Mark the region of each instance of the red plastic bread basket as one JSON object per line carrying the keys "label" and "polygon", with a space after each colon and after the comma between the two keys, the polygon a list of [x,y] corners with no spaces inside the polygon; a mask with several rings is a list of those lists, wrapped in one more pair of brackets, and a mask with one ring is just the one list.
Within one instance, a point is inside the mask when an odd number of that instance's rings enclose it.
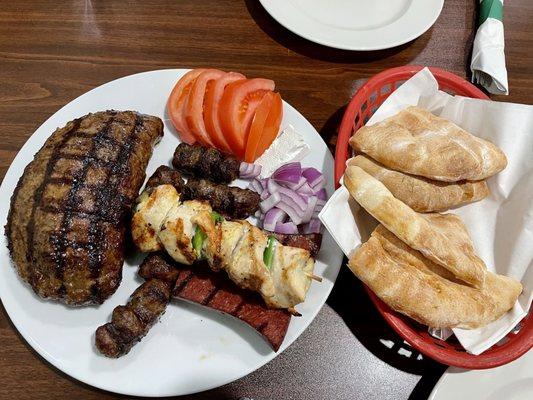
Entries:
{"label": "red plastic bread basket", "polygon": [[[384,318],[396,332],[412,346],[423,354],[443,364],[469,369],[484,369],[496,367],[510,362],[516,359],[533,347],[533,312],[524,318],[519,326],[498,343],[480,355],[476,356],[467,353],[455,338],[444,341],[436,339],[429,335],[426,327],[394,311],[379,299],[371,290],[367,288],[368,293],[377,308]],[[357,91],[346,110],[340,127],[335,156],[335,181],[338,185],[339,180],[344,173],[346,160],[352,155],[349,146],[349,139],[370,117],[386,98],[399,86],[423,68],[419,66],[405,66],[386,70],[374,76]],[[453,74],[437,68],[429,68],[438,81],[440,89],[449,93],[474,98],[489,99],[484,93],[468,82]]]}

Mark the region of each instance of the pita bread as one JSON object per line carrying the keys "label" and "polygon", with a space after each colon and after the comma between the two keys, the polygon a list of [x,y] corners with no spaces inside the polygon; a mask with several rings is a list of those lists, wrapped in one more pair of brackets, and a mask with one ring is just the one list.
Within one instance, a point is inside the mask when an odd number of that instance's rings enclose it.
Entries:
{"label": "pita bread", "polygon": [[344,177],[344,182],[352,197],[368,212],[401,240],[414,249],[419,251],[426,257],[450,271],[458,279],[477,288],[482,288],[485,276],[486,267],[482,260],[476,256],[472,243],[469,238],[466,242],[452,230],[447,227],[434,224],[431,220],[416,212],[399,200],[380,182],[357,166],[349,166],[346,170]]}
{"label": "pita bread", "polygon": [[[455,280],[449,271],[427,259],[419,252],[412,249],[380,224],[372,234],[370,239],[357,250],[349,261],[349,266],[353,273],[360,279],[381,299],[393,309],[410,317],[423,324],[436,328],[455,328],[474,329],[495,321],[513,307],[522,290],[521,284],[511,278],[487,272],[484,288],[480,290],[465,285]],[[432,222],[445,228],[453,226],[459,237],[468,238],[468,234],[460,220],[450,215],[437,215],[428,217]]]}
{"label": "pita bread", "polygon": [[417,107],[409,107],[394,116],[374,125],[361,127],[352,137],[350,143],[356,151],[365,153],[388,168],[407,173],[441,181],[453,182],[464,180],[476,181],[485,179],[503,170],[508,163],[505,154],[493,144],[469,133],[447,120],[436,116],[424,109]]}
{"label": "pita bread", "polygon": [[485,181],[479,181],[475,182],[465,181],[450,183],[432,180],[417,176],[407,174],[389,169],[368,157],[363,155],[359,155],[348,161],[348,165],[353,165],[358,166],[384,184],[396,198],[402,201],[415,211],[420,212],[429,212],[444,211],[453,207],[473,202],[479,201],[489,195],[489,190]]}

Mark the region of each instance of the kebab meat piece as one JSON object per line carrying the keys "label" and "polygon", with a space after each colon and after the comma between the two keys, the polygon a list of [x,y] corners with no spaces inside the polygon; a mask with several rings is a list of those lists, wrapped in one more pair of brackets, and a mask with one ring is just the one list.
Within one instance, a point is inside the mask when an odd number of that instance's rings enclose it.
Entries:
{"label": "kebab meat piece", "polygon": [[232,316],[244,322],[253,328],[277,351],[284,339],[292,316],[285,309],[268,309],[258,294],[241,288],[223,276],[212,271],[207,265],[187,266],[175,262],[164,251],[148,255],[140,266],[139,275],[147,280],[134,293],[126,306],[117,306],[113,312],[111,322],[99,327],[96,332],[95,341],[97,349],[107,357],[119,357],[125,354],[146,335],[149,329],[163,313],[171,297],[196,303]]}
{"label": "kebab meat piece", "polygon": [[320,280],[313,274],[314,262],[309,251],[294,247],[285,246],[278,242],[273,235],[269,235],[246,221],[239,220],[231,221],[225,220],[212,210],[208,203],[195,200],[181,201],[180,195],[172,185],[160,185],[152,190],[143,192],[139,199],[132,221],[132,234],[134,243],[142,252],[152,252],[164,250],[176,261],[188,265],[205,259],[213,271],[224,270],[233,282],[243,288],[258,292],[269,307],[291,309],[304,300],[312,279]]}
{"label": "kebab meat piece", "polygon": [[210,148],[197,145],[190,145],[186,143],[180,143],[175,150],[173,157],[172,164],[175,169],[181,172],[201,178],[208,179],[214,182],[221,183],[229,183],[239,177],[240,161],[229,155],[225,154],[214,148]]}
{"label": "kebab meat piece", "polygon": [[213,209],[228,218],[239,218],[243,219],[252,215],[259,209],[260,195],[252,190],[229,186],[222,184],[218,184],[206,179],[198,179],[190,176],[185,184],[180,172],[169,167],[165,166],[160,166],[149,179],[145,188],[153,188],[163,184],[172,184],[181,195],[182,200],[187,200],[194,199],[207,201]]}
{"label": "kebab meat piece", "polygon": [[96,330],[95,339],[96,346],[99,351],[106,356],[115,358],[125,354],[139,341],[147,334],[150,328],[159,318],[164,312],[167,305],[170,301],[173,283],[158,279],[149,279],[136,289],[125,306],[118,306],[113,310],[111,322],[101,326]]}

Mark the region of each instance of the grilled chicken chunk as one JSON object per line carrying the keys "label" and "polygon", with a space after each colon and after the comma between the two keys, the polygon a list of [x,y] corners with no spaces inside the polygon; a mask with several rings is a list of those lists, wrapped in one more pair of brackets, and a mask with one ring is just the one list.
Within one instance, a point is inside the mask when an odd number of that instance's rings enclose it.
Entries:
{"label": "grilled chicken chunk", "polygon": [[115,291],[121,281],[126,225],[134,201],[145,177],[145,169],[151,156],[153,146],[163,136],[163,124],[160,119],[130,111],[106,111],[87,115],[67,123],[65,127],[57,129],[45,143],[25,170],[11,199],[11,205],[5,230],[11,255],[19,274],[24,281],[28,282],[40,297],[54,299],[71,305],[100,304]]}
{"label": "grilled chicken chunk", "polygon": [[145,190],[139,197],[132,220],[131,227],[132,235],[134,242],[140,251],[145,252],[151,252],[160,250],[163,248],[158,236],[162,225],[168,213],[175,205],[179,203],[180,196],[173,186],[169,185],[162,185],[157,187],[152,191]]}
{"label": "grilled chicken chunk", "polygon": [[[269,307],[280,308],[291,308],[304,300],[313,276],[314,261],[307,250],[285,246],[274,240],[271,261],[267,264],[264,257],[270,239],[266,233],[245,221],[217,221],[208,203],[193,200],[181,202],[175,188],[170,185],[160,185],[149,194],[141,196],[142,200],[138,205],[132,221],[133,242],[143,251],[155,251],[164,248],[173,259],[189,266],[199,260],[206,259],[213,271],[224,269],[230,278],[241,287],[259,292]],[[151,219],[153,214],[166,216],[162,219]],[[151,240],[154,245],[146,246],[146,236]],[[160,214],[155,210],[160,207]]]}

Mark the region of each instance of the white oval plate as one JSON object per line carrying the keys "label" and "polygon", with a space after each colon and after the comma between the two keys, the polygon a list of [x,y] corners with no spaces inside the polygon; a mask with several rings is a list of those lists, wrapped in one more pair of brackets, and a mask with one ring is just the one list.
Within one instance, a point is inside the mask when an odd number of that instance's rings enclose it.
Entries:
{"label": "white oval plate", "polygon": [[296,34],[309,40],[327,46],[341,49],[366,51],[390,48],[406,43],[420,36],[432,26],[438,17],[442,9],[444,0],[268,0],[259,0],[267,12],[283,26]]}
{"label": "white oval plate", "polygon": [[487,370],[465,370],[453,367],[450,367],[440,379],[429,397],[429,400],[465,399],[474,400],[530,400],[533,396],[533,351],[529,351],[517,360],[503,366]]}
{"label": "white oval plate", "polygon": [[[309,325],[324,303],[332,288],[340,267],[343,256],[327,231],[324,236],[322,248],[317,260],[315,273],[324,277],[322,283],[313,282],[305,302],[297,307],[303,316],[292,319],[284,341],[278,353],[273,352],[267,343],[252,329],[231,317],[180,301],[173,301],[159,322],[150,331],[147,336],[126,355],[118,359],[108,359],[98,354],[94,347],[94,330],[109,320],[113,308],[126,302],[129,296],[141,282],[136,273],[141,256],[128,260],[124,266],[122,283],[116,293],[99,307],[71,308],[53,302],[40,300],[18,276],[10,261],[5,236],[0,251],[0,297],[13,323],[29,344],[49,362],[67,374],[85,383],[106,390],[123,394],[143,396],[165,396],[189,394],[221,386],[248,374],[270,361],[290,345]],[[110,109],[135,110],[162,118],[165,123],[165,136],[157,146],[147,169],[148,177],[159,165],[168,164],[179,141],[165,113],[166,99],[176,81],[188,70],[152,71],[129,76],[107,83],[75,99],[57,112],[38,128],[21,149],[9,169],[0,188],[1,226],[5,224],[11,195],[23,170],[53,131],[73,119],[95,111]],[[284,103],[283,127],[290,123],[301,133],[313,151],[301,163],[321,169],[328,178],[327,189],[330,195],[333,191],[333,159],[323,140],[309,122],[289,104]]]}

